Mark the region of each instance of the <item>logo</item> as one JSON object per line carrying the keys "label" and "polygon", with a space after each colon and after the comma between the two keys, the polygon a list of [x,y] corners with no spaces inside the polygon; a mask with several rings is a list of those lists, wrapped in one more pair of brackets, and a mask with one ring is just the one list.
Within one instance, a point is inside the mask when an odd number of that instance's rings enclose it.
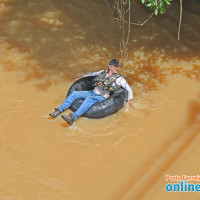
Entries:
{"label": "logo", "polygon": [[181,175],[183,176],[174,175],[176,176],[165,175],[165,181],[169,182],[171,182],[166,184],[165,189],[168,192],[200,192],[200,177],[199,175],[193,176]]}

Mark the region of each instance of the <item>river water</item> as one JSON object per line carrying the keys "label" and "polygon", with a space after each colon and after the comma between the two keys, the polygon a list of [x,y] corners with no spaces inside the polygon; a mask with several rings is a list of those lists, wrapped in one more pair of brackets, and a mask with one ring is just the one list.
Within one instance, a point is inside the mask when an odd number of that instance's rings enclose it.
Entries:
{"label": "river water", "polygon": [[[200,199],[199,192],[166,192],[165,187],[169,181],[165,181],[165,175],[183,175],[194,176],[199,175],[200,163],[199,159],[200,127],[200,16],[200,2],[196,0],[190,1],[184,1],[180,41],[177,40],[179,16],[179,1],[174,1],[173,5],[164,16],[152,17],[144,26],[132,26],[129,40],[128,51],[129,57],[124,60],[121,72],[127,79],[134,92],[134,100],[129,111],[121,110],[117,113],[106,118],[96,120],[83,118],[78,119],[74,126],[68,126],[60,117],[53,119],[47,115],[62,103],[73,80],[88,73],[106,68],[109,61],[113,58],[121,59],[119,52],[120,50],[121,30],[108,9],[105,1],[40,0],[0,0],[0,9],[0,122],[0,200],[7,200],[129,200],[147,199],[151,200]],[[137,1],[132,6],[132,20],[137,22],[145,20],[150,12]],[[65,114],[71,113],[68,109]]]}

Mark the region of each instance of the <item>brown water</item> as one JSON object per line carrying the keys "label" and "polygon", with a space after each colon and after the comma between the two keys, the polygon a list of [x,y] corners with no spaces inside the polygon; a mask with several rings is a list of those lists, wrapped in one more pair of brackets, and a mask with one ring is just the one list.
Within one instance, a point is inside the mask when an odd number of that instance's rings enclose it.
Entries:
{"label": "brown water", "polygon": [[[200,127],[200,37],[199,33],[200,27],[199,13],[200,5],[198,1],[184,1],[183,16],[183,22],[181,30],[181,41],[177,41],[179,4],[177,0],[165,16],[154,17],[142,27],[132,27],[129,45],[129,58],[124,61],[122,72],[127,78],[134,92],[134,100],[129,112],[123,109],[117,113],[107,118],[96,120],[82,118],[78,119],[75,125],[70,127],[60,118],[52,119],[48,116],[49,112],[62,103],[70,86],[74,79],[92,71],[104,69],[111,58],[115,57],[120,59],[119,53],[120,30],[103,1],[80,1],[48,0],[43,1],[19,0],[0,0],[0,111],[0,200],[7,200],[125,200],[146,199],[150,200],[171,199],[200,199],[200,194],[196,192],[169,193],[165,191],[165,175],[199,175],[200,163],[199,159]],[[147,16],[148,10],[142,7],[139,3],[135,3],[136,8],[132,20],[136,20],[134,16],[139,16],[141,21]]]}

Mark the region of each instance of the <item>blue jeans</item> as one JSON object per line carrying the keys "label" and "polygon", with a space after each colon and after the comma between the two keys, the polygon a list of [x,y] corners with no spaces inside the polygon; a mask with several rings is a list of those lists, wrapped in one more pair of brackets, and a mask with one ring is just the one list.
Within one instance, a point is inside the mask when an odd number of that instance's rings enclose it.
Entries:
{"label": "blue jeans", "polygon": [[92,91],[73,91],[66,99],[63,104],[59,108],[61,112],[65,111],[68,107],[69,108],[76,99],[84,99],[83,103],[80,106],[74,114],[75,120],[80,116],[86,112],[92,105],[105,99],[103,96],[97,94]]}

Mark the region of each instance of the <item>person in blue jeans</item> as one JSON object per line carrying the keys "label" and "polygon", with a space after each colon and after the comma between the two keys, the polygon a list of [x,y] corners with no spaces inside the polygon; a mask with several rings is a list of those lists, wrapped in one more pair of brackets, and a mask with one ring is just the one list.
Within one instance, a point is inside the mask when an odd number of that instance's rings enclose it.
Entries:
{"label": "person in blue jeans", "polygon": [[129,109],[131,103],[133,98],[133,94],[132,90],[127,82],[123,76],[117,73],[121,65],[117,59],[112,59],[109,63],[109,65],[107,70],[103,70],[85,75],[84,77],[91,76],[97,76],[94,82],[94,86],[95,86],[93,91],[74,91],[68,96],[64,102],[59,108],[55,108],[55,112],[48,114],[51,116],[55,118],[58,116],[68,108],[70,107],[75,100],[80,99],[84,99],[83,103],[80,106],[76,111],[77,112],[72,113],[71,112],[69,116],[64,115],[60,115],[67,123],[71,125],[77,120],[79,116],[83,115],[90,107],[96,103],[101,101],[110,96],[110,92],[112,92],[120,87],[122,87],[126,89],[128,93],[128,100],[126,104],[126,109]]}
{"label": "person in blue jeans", "polygon": [[64,102],[60,107],[59,109],[62,113],[63,112],[72,105],[73,102],[77,99],[84,99],[83,103],[81,105],[73,115],[74,115],[74,122],[80,116],[86,112],[92,105],[105,99],[106,98],[102,96],[97,94],[92,91],[73,91]]}

